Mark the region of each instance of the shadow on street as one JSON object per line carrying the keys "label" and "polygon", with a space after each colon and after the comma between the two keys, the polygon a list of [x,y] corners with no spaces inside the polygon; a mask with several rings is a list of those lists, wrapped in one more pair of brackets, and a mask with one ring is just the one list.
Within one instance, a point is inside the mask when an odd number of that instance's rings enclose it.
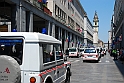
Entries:
{"label": "shadow on street", "polygon": [[123,76],[124,78],[124,63],[122,64],[120,60],[114,60],[113,58],[113,60],[115,63],[120,72]]}

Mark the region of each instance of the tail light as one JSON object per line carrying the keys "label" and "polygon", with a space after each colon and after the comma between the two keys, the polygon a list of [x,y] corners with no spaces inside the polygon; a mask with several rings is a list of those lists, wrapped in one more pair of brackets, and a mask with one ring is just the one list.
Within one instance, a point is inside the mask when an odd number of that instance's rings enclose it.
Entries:
{"label": "tail light", "polygon": [[35,77],[31,77],[30,79],[30,83],[35,83],[36,82],[36,78]]}
{"label": "tail light", "polygon": [[81,54],[82,57],[85,57],[83,56],[85,55]]}
{"label": "tail light", "polygon": [[98,57],[98,55],[95,56]]}

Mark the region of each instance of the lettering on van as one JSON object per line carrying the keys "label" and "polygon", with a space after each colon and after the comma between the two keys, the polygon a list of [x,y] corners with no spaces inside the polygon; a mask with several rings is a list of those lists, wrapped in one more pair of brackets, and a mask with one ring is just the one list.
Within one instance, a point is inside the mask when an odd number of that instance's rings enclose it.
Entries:
{"label": "lettering on van", "polygon": [[[8,81],[8,76],[4,75],[2,75],[0,77],[0,81]],[[4,71],[0,71],[1,74],[4,73],[5,73],[9,74],[10,72],[9,68],[7,66],[7,69],[6,67]]]}
{"label": "lettering on van", "polygon": [[1,75],[0,77],[0,81],[8,81],[8,76],[3,75],[5,76]]}

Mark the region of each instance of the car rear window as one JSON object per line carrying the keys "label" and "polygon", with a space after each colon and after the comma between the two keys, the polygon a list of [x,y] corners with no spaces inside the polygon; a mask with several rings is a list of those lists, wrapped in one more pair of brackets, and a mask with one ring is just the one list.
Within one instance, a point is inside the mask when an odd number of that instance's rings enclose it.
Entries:
{"label": "car rear window", "polygon": [[96,50],[94,49],[86,49],[85,48],[84,53],[96,53]]}
{"label": "car rear window", "polygon": [[69,49],[69,52],[76,52],[76,51],[75,47],[74,49]]}
{"label": "car rear window", "polygon": [[19,64],[20,66],[22,63],[23,49],[23,39],[0,39],[0,55],[7,55],[13,57],[16,61],[17,59],[17,61]]}

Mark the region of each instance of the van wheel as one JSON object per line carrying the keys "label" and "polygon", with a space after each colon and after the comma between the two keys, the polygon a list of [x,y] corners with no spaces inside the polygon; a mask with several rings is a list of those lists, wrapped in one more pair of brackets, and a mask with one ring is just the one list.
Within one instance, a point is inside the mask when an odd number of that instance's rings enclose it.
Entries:
{"label": "van wheel", "polygon": [[66,78],[65,83],[70,83],[70,71],[67,71],[66,76]]}
{"label": "van wheel", "polygon": [[99,60],[97,60],[96,63],[99,63]]}
{"label": "van wheel", "polygon": [[0,83],[21,83],[21,71],[20,66],[16,60],[10,56],[4,55],[0,55],[0,72],[1,70],[0,76],[6,76],[7,78],[6,82],[5,80],[0,80]]}

